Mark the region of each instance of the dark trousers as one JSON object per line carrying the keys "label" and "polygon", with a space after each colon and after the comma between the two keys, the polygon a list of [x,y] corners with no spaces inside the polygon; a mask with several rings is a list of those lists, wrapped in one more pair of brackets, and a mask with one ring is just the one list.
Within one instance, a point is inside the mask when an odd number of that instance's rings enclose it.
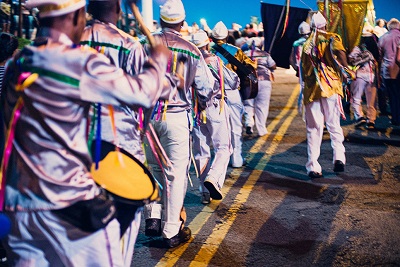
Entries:
{"label": "dark trousers", "polygon": [[398,78],[396,79],[384,79],[385,85],[387,90],[392,117],[392,121],[391,119],[392,124],[396,125],[400,125],[400,79]]}
{"label": "dark trousers", "polygon": [[380,113],[380,114],[385,115],[389,114],[388,113],[387,106],[387,92],[386,88],[384,84],[384,82],[382,82],[380,88],[379,87],[377,91],[378,101],[378,105]]}

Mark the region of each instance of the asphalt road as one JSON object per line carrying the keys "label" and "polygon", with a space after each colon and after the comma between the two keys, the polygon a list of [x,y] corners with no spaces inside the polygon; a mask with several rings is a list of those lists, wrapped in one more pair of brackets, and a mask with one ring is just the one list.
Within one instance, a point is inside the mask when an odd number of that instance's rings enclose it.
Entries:
{"label": "asphalt road", "polygon": [[332,169],[332,152],[328,134],[324,134],[320,157],[324,178],[311,180],[307,177],[305,167],[307,155],[305,123],[297,111],[297,99],[298,93],[297,80],[293,73],[279,68],[275,73],[270,110],[267,125],[269,134],[261,138],[244,134],[244,154],[248,163],[245,167],[237,169],[228,168],[227,178],[223,190],[224,198],[205,206],[201,204],[195,172],[191,171],[193,186],[189,186],[184,205],[188,213],[188,225],[193,233],[193,238],[187,243],[171,250],[162,247],[160,238],[145,237],[143,222],[136,246],[132,266],[319,266],[400,266],[400,129],[391,127],[387,117],[378,118],[376,131],[370,132],[353,128],[351,116],[342,122],[346,139],[345,143],[347,160],[345,172],[337,176]]}

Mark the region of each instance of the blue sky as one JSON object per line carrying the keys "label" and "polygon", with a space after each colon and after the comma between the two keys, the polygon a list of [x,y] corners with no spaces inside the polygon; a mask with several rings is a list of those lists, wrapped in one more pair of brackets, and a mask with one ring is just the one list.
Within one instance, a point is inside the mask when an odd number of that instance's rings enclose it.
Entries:
{"label": "blue sky", "polygon": [[[261,20],[260,12],[261,8],[261,2],[283,5],[287,2],[284,0],[214,0],[183,0],[183,4],[184,4],[189,25],[193,22],[197,22],[199,25],[199,21],[202,17],[207,20],[208,25],[212,28],[217,22],[221,20],[229,27],[234,22],[245,26],[245,24],[250,22],[251,16],[257,16]],[[377,18],[383,18],[388,20],[393,17],[400,19],[400,0],[374,0],[375,9]],[[318,8],[315,0],[291,0],[291,6],[295,6],[299,7],[308,8],[305,4],[315,10]],[[163,4],[166,0],[153,0],[154,19],[159,20],[159,6]]]}

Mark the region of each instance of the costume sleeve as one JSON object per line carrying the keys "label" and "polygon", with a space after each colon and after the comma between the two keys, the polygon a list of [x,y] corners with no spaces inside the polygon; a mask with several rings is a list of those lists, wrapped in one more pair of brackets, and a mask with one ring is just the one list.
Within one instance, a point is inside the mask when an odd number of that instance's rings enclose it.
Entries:
{"label": "costume sleeve", "polygon": [[[159,54],[155,50],[143,66],[143,71],[135,76],[126,75],[123,70],[114,66],[110,65],[108,60],[104,55],[98,54],[93,54],[89,56],[82,74],[79,87],[81,98],[86,101],[117,105],[121,103],[129,105],[136,105],[148,108],[152,107],[160,96],[162,91],[163,81],[167,64],[167,57]],[[112,90],[112,88],[118,88],[118,90]]]}
{"label": "costume sleeve", "polygon": [[213,94],[214,85],[215,83],[215,79],[213,76],[204,59],[202,55],[200,59],[196,60],[196,71],[195,75],[194,82],[192,85],[194,90],[196,90],[196,93],[199,98],[199,100],[203,102],[203,104],[204,104],[210,100]]}

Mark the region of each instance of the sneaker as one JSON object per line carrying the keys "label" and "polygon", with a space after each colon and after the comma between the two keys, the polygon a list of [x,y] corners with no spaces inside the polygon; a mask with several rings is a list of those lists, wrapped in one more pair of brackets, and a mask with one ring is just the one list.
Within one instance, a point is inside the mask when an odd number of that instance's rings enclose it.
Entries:
{"label": "sneaker", "polygon": [[145,235],[148,236],[161,236],[161,219],[157,219],[151,218],[145,220]]}
{"label": "sneaker", "polygon": [[366,123],[366,119],[365,117],[361,117],[357,119],[355,123],[355,127],[360,127],[364,124]]}
{"label": "sneaker", "polygon": [[319,178],[323,177],[322,173],[318,172],[310,171],[308,174],[309,177],[313,179],[314,178]]}
{"label": "sneaker", "polygon": [[337,160],[334,162],[334,166],[333,171],[336,172],[344,172],[344,166],[345,166],[343,162],[339,160]]}
{"label": "sneaker", "polygon": [[366,126],[367,129],[370,130],[374,130],[375,128],[375,123],[371,122],[368,122]]}
{"label": "sneaker", "polygon": [[246,134],[251,135],[253,134],[253,132],[251,128],[252,127],[247,126],[246,129]]}
{"label": "sneaker", "polygon": [[222,198],[222,193],[219,188],[217,184],[212,180],[208,178],[206,178],[204,182],[204,186],[207,188],[210,193],[210,197],[213,199],[217,200],[221,200]]}
{"label": "sneaker", "polygon": [[205,205],[210,204],[211,200],[210,195],[211,194],[207,192],[203,192],[201,198],[201,203]]}
{"label": "sneaker", "polygon": [[179,233],[171,238],[164,238],[165,245],[169,248],[173,248],[178,246],[181,244],[186,242],[190,240],[191,236],[191,232],[190,228],[186,227],[183,227],[179,232]]}

